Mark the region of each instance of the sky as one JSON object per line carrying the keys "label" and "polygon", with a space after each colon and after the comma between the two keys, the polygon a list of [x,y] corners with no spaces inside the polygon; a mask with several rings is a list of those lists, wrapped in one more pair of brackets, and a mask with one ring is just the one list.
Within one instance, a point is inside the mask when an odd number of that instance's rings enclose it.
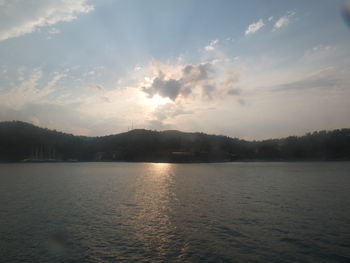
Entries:
{"label": "sky", "polygon": [[59,0],[0,0],[0,121],[19,120],[29,122],[40,126],[80,135],[99,136],[124,132],[134,128],[158,130],[178,130],[192,132],[196,131],[254,140],[285,137],[291,135],[299,135],[318,130],[329,130],[350,127],[350,2],[345,0],[297,0],[291,1],[269,0]]}

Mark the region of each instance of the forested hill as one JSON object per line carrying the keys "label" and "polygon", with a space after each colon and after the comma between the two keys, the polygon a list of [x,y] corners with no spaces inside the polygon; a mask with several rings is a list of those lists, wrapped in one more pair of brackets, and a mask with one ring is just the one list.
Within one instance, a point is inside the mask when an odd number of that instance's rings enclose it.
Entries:
{"label": "forested hill", "polygon": [[168,131],[134,130],[124,133],[100,137],[89,137],[77,136],[38,127],[24,122],[14,121],[10,122],[0,122],[0,161],[9,162],[26,161],[30,162],[61,161],[143,161],[166,162],[212,162],[261,160],[272,161],[325,160],[350,160],[350,129],[345,129],[329,131],[321,131],[307,134],[301,137],[291,137],[260,141],[247,141],[225,136],[209,135],[202,133],[188,133],[177,131]]}

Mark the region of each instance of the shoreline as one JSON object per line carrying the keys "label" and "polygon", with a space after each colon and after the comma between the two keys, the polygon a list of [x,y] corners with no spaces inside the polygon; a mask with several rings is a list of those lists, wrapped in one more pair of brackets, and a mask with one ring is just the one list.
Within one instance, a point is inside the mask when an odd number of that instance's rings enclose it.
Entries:
{"label": "shoreline", "polygon": [[331,162],[336,163],[346,162],[350,162],[350,160],[240,160],[238,161],[220,161],[198,162],[195,161],[191,162],[190,161],[184,162],[178,162],[156,161],[0,161],[0,164],[33,164],[56,163],[63,164],[70,163],[151,163],[155,164],[159,163],[170,164],[213,164],[236,163],[327,163]]}

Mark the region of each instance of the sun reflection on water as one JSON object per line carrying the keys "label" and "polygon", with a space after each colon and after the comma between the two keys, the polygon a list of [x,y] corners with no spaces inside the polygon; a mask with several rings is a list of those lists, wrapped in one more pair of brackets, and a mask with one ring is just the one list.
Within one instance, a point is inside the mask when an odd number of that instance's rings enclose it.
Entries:
{"label": "sun reflection on water", "polygon": [[134,227],[134,235],[137,240],[142,243],[147,252],[151,254],[153,259],[164,257],[172,243],[171,241],[174,236],[175,227],[172,225],[171,218],[171,204],[176,198],[174,190],[174,186],[173,165],[166,163],[154,163],[150,164],[147,164],[147,166],[138,177],[136,184],[137,184],[134,196],[134,202],[138,208],[138,212],[131,218],[129,223]]}
{"label": "sun reflection on water", "polygon": [[150,175],[154,177],[155,178],[160,178],[158,177],[164,178],[169,177],[170,174],[168,173],[171,173],[172,164],[168,163],[150,163],[149,165],[148,163],[148,168],[151,173]]}

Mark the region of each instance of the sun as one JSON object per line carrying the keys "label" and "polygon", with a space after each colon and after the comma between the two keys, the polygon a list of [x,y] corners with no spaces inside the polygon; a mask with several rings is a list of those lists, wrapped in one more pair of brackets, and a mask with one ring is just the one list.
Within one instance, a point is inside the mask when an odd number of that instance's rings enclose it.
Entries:
{"label": "sun", "polygon": [[158,95],[154,95],[154,96],[150,98],[150,97],[145,96],[144,101],[144,103],[150,106],[156,107],[162,105],[166,104],[172,101],[168,98],[167,97],[165,98]]}

